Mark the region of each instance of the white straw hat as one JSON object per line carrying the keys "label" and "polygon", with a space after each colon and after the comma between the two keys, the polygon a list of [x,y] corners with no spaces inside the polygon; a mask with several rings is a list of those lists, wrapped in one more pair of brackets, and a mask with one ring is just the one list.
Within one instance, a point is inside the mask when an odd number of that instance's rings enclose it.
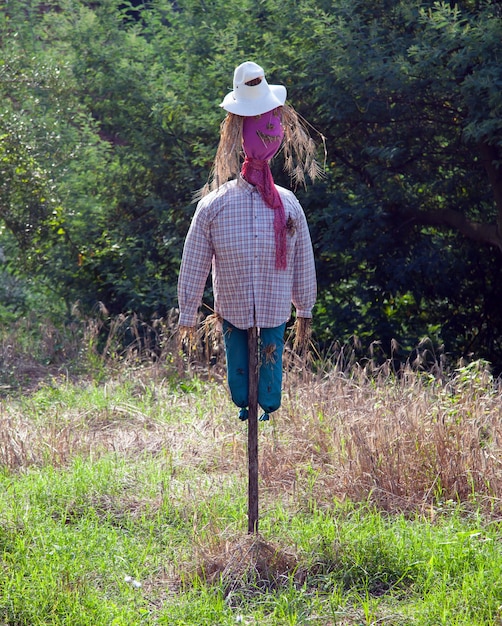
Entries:
{"label": "white straw hat", "polygon": [[264,70],[254,62],[246,61],[237,67],[234,72],[233,91],[227,94],[220,106],[231,113],[246,117],[262,114],[285,104],[287,92],[285,87],[281,85],[269,85],[265,78]]}

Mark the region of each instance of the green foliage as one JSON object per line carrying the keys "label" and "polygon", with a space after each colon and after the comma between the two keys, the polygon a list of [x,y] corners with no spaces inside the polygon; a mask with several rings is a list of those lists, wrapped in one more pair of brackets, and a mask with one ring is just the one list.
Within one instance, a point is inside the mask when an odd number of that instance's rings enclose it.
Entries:
{"label": "green foliage", "polygon": [[[76,300],[89,312],[100,300],[112,315],[132,311],[147,319],[176,305],[176,281],[183,241],[193,209],[192,194],[207,181],[223,115],[217,104],[230,88],[233,68],[247,57],[264,64],[269,80],[287,84],[291,103],[326,137],[327,159],[325,180],[298,193],[309,217],[318,265],[319,300],[315,315],[315,334],[324,345],[358,336],[366,347],[378,339],[387,353],[394,338],[401,342],[403,359],[424,335],[456,356],[471,355],[502,365],[499,264],[502,222],[502,65],[502,24],[498,2],[464,0],[459,3],[393,0],[371,4],[352,0],[303,0],[291,4],[270,0],[240,2],[238,11],[229,2],[151,0],[143,2],[64,0],[11,0],[0,9],[0,244],[5,254],[4,271],[48,284],[69,310]],[[289,185],[277,164],[276,181]]]}
{"label": "green foliage", "polygon": [[[444,4],[391,2],[378,4],[368,11],[366,3],[339,3],[335,10],[310,9],[309,19],[315,33],[301,59],[300,75],[307,77],[299,99],[307,110],[316,110],[316,123],[327,136],[330,172],[321,211],[315,206],[310,209],[321,280],[320,314],[325,338],[359,336],[367,343],[378,339],[388,346],[395,337],[407,347],[406,354],[420,336],[430,336],[458,354],[480,354],[497,361],[501,323],[494,311],[501,294],[496,278],[500,256],[499,226],[502,206],[500,202],[501,179],[498,167],[501,156],[500,64],[502,24],[489,3],[468,14]],[[491,51],[481,52],[486,44]]]}

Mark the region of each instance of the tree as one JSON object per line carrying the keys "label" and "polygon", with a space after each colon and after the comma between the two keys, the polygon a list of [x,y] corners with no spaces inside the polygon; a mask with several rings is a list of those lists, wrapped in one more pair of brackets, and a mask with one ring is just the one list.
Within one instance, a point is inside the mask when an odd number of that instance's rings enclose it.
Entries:
{"label": "tree", "polygon": [[[10,0],[0,15],[0,46],[6,60],[0,68],[1,113],[0,161],[4,174],[0,195],[0,218],[17,243],[9,252],[18,270],[35,273],[56,288],[69,304],[78,298],[88,311],[101,300],[112,313],[134,311],[148,317],[174,307],[177,274],[183,241],[194,207],[191,195],[207,181],[223,115],[217,104],[230,87],[233,68],[247,58],[265,65],[269,81],[287,84],[290,101],[326,138],[327,156],[325,180],[298,193],[307,212],[317,254],[320,292],[315,319],[316,337],[322,342],[347,341],[356,334],[366,346],[380,340],[386,352],[395,338],[408,353],[425,334],[457,356],[472,353],[502,365],[500,294],[502,103],[500,4],[481,0],[454,2],[382,0],[369,4],[360,0],[241,1],[238,8],[222,0],[151,0],[143,2],[66,0]],[[286,185],[279,160],[274,166],[276,179]]]}
{"label": "tree", "polygon": [[296,37],[308,28],[314,34],[293,72],[304,79],[300,89],[304,110],[316,111],[315,124],[326,133],[330,166],[323,211],[313,207],[315,236],[320,262],[323,297],[320,312],[327,334],[348,338],[353,333],[390,344],[393,337],[410,346],[423,334],[431,335],[457,354],[481,351],[492,360],[500,358],[502,321],[496,305],[501,296],[497,278],[500,261],[500,202],[502,139],[502,66],[502,23],[492,3],[467,3],[464,11],[447,3],[375,2],[369,10],[365,2],[324,3],[330,7],[306,7]]}

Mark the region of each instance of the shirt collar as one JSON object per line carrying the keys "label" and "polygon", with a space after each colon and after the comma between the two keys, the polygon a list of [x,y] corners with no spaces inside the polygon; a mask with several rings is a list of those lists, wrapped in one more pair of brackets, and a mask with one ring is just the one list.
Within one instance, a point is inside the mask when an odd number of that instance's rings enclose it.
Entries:
{"label": "shirt collar", "polygon": [[240,175],[238,179],[238,186],[240,187],[248,193],[252,193],[256,191],[256,187],[247,181]]}

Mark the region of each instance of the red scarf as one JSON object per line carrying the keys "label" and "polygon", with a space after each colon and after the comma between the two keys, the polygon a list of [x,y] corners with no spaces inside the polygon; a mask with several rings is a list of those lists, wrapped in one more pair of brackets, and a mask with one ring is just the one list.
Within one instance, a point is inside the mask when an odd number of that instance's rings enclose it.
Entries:
{"label": "red scarf", "polygon": [[244,179],[256,187],[264,201],[274,212],[274,226],[276,253],[275,265],[276,269],[287,269],[287,253],[286,220],[284,205],[275,185],[269,165],[269,161],[279,148],[283,137],[283,130],[281,124],[280,109],[275,109],[262,115],[254,117],[245,117],[243,124],[243,145],[246,156],[242,168],[241,173]]}

